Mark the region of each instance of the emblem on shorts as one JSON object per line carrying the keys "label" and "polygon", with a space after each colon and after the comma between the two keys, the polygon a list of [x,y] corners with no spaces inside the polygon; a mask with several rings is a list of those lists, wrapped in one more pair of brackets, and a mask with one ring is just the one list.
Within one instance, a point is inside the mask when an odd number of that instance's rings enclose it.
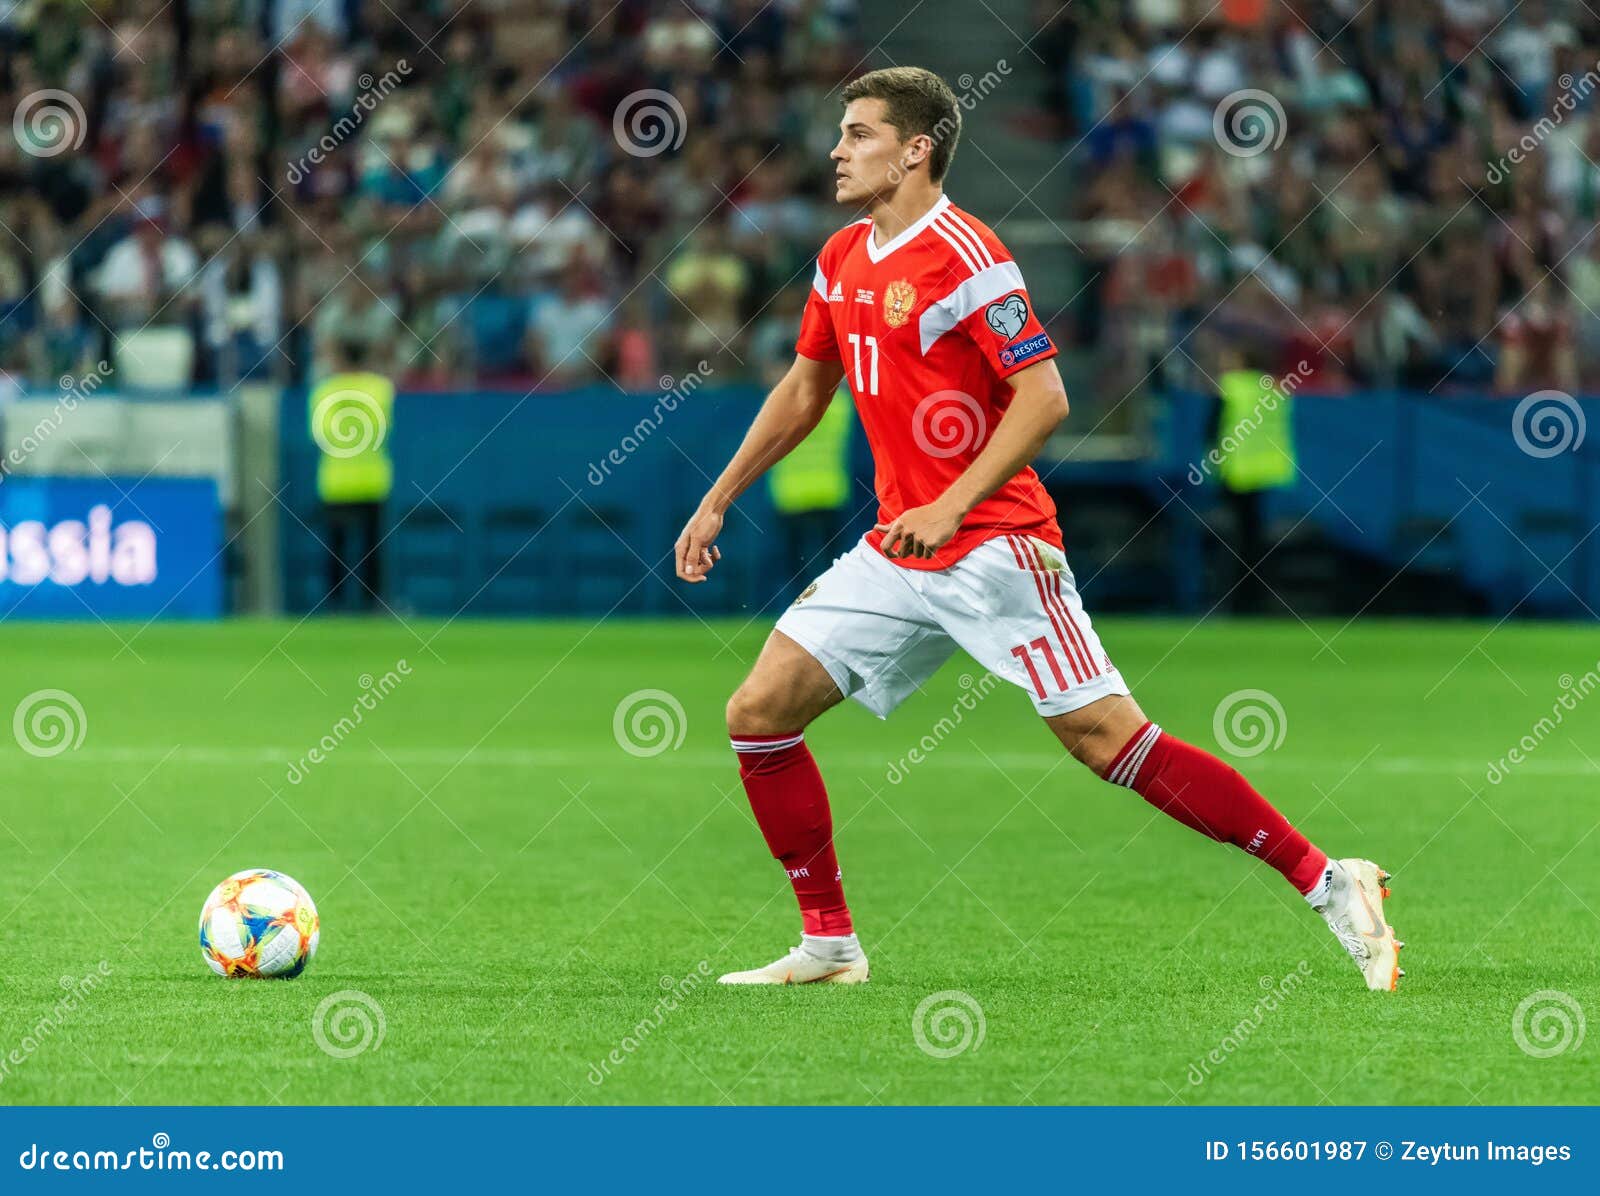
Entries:
{"label": "emblem on shorts", "polygon": [[799,605],[814,594],[818,587],[818,583],[813,581],[800,593],[794,601],[792,605]]}
{"label": "emblem on shorts", "polygon": [[1061,571],[1065,565],[1065,558],[1063,553],[1054,546],[1039,538],[1030,536],[1029,540],[1034,547],[1042,567],[1048,571]]}
{"label": "emblem on shorts", "polygon": [[884,293],[884,319],[891,328],[898,328],[907,323],[916,300],[916,288],[906,280],[902,279],[889,284]]}

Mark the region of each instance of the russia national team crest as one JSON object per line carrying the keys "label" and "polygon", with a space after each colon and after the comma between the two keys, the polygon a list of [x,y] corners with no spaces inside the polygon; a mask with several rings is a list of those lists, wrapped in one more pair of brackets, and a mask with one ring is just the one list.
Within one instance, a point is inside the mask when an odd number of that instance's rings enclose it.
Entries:
{"label": "russia national team crest", "polygon": [[906,280],[902,279],[888,284],[884,294],[884,319],[891,328],[898,328],[907,323],[916,300],[916,288]]}

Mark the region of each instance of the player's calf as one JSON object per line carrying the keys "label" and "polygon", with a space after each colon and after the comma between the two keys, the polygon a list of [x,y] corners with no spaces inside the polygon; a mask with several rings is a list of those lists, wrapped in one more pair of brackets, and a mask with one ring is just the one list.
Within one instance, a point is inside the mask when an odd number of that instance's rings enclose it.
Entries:
{"label": "player's calf", "polygon": [[1217,841],[1228,842],[1274,867],[1303,895],[1311,894],[1323,880],[1328,856],[1314,846],[1237,771],[1207,751],[1182,741],[1148,720],[1133,732],[1099,773],[1104,779],[1138,792],[1149,804],[1186,826]]}
{"label": "player's calf", "polygon": [[1369,861],[1354,859],[1333,861],[1299,832],[1237,771],[1208,752],[1176,738],[1151,722],[1143,721],[1107,759],[1102,725],[1126,722],[1127,708],[1094,723],[1081,723],[1061,736],[1079,746],[1073,753],[1093,766],[1105,780],[1134,790],[1157,809],[1194,830],[1259,857],[1282,874],[1326,920],[1372,990],[1393,991],[1403,971],[1398,966],[1399,943],[1382,915],[1387,875]]}
{"label": "player's calf", "polygon": [[[837,686],[818,662],[790,639],[774,632],[751,674],[727,703],[728,728],[751,809],[773,857],[780,862],[796,896],[802,914],[803,956],[730,978],[728,983],[845,983],[865,979],[866,968],[857,946],[833,844],[831,811],[824,782],[804,738],[804,729],[814,718],[841,699]],[[809,961],[836,963],[838,967],[812,967]]]}

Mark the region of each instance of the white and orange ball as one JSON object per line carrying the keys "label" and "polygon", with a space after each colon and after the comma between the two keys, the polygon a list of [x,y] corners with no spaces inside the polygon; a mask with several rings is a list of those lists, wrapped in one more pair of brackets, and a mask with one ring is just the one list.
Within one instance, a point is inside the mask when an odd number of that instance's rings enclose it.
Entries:
{"label": "white and orange ball", "polygon": [[318,912],[308,892],[290,876],[269,869],[247,869],[231,875],[213,890],[203,905],[199,928],[200,947],[206,962],[215,973],[226,978],[292,978],[299,975],[315,956],[320,932]]}

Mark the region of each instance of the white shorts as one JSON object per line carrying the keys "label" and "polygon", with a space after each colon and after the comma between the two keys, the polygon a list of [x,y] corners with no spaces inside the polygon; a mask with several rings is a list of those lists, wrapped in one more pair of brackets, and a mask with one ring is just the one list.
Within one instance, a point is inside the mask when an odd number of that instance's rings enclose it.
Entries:
{"label": "white shorts", "polygon": [[1065,714],[1109,695],[1128,695],[1128,687],[1107,656],[1084,610],[1062,550],[1036,538],[1005,534],[985,542],[946,570],[915,570],[895,565],[863,539],[802,592],[776,624],[776,629],[802,646],[821,663],[842,691],[882,718],[917,690],[960,647],[990,672],[1025,689],[1042,715]]}

